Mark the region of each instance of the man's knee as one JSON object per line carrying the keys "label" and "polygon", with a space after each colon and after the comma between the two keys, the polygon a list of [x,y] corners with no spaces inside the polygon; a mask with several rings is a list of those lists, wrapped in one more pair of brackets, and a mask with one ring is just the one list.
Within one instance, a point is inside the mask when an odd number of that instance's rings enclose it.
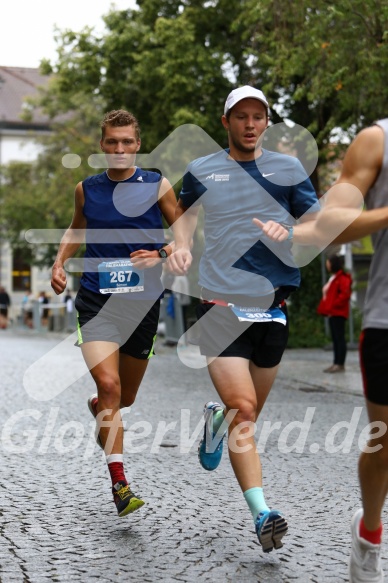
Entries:
{"label": "man's knee", "polygon": [[236,413],[231,421],[230,426],[232,428],[242,423],[256,422],[256,413],[257,403],[246,400],[238,400],[233,403],[233,405],[227,408],[226,412],[231,409],[236,410]]}
{"label": "man's knee", "polygon": [[120,382],[118,377],[114,377],[106,374],[102,374],[96,381],[98,389],[98,393],[99,401],[113,403],[120,400]]}
{"label": "man's knee", "polygon": [[135,394],[123,390],[121,396],[120,406],[123,407],[128,407],[132,406],[135,401],[137,390]]}
{"label": "man's knee", "polygon": [[362,454],[362,458],[366,461],[371,460],[375,464],[383,468],[388,472],[388,443],[384,440],[379,443],[377,443],[372,440],[368,443],[368,447],[364,450]]}

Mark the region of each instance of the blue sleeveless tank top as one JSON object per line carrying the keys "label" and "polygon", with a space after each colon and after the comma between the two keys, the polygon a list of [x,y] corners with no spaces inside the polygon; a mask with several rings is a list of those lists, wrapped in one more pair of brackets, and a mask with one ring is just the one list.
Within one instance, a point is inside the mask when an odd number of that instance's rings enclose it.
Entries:
{"label": "blue sleeveless tank top", "polygon": [[[83,212],[87,222],[86,239],[86,251],[84,257],[84,270],[81,280],[81,285],[94,293],[102,293],[99,267],[102,263],[120,260],[128,261],[131,252],[142,249],[151,250],[160,248],[164,241],[162,216],[158,203],[158,193],[162,178],[158,173],[136,168],[135,173],[127,180],[118,182],[110,179],[106,172],[88,177],[83,181],[84,201]],[[156,299],[161,296],[163,289],[161,282],[162,264],[143,270],[142,291],[121,294],[129,299]]]}

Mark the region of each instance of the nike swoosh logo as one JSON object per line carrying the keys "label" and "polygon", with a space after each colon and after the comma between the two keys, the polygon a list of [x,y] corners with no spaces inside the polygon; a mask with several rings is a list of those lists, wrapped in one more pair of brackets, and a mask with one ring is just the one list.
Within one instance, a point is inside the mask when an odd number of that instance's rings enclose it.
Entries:
{"label": "nike swoosh logo", "polygon": [[263,173],[262,175],[263,177],[267,177],[276,174],[274,173],[266,173],[268,174]]}

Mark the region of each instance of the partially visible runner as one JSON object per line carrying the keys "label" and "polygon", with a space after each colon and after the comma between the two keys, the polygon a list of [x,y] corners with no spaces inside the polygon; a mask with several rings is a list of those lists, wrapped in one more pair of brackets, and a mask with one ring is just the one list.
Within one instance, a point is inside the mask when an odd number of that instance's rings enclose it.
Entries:
{"label": "partially visible runner", "polygon": [[120,408],[133,405],[153,350],[159,316],[160,299],[163,289],[161,282],[162,260],[171,253],[172,246],[163,246],[162,215],[170,226],[174,219],[176,198],[169,182],[157,173],[143,170],[135,165],[136,154],[141,145],[139,124],[132,114],[124,110],[115,110],[106,114],[101,124],[102,134],[100,145],[107,159],[108,171],[87,178],[75,187],[75,208],[72,221],[63,238],[52,271],[52,287],[58,295],[66,289],[65,261],[74,255],[80,245],[80,231],[85,230],[86,246],[84,271],[75,304],[78,315],[78,337],[83,356],[97,387],[97,393],[89,398],[88,407],[97,421],[96,435],[99,445],[104,449],[112,483],[112,492],[119,516],[124,516],[142,506],[145,502],[131,491],[124,472],[123,459],[123,430]]}
{"label": "partially visible runner", "polygon": [[[381,562],[382,525],[381,517],[388,490],[388,271],[387,267],[388,245],[388,117],[361,131],[349,147],[345,156],[340,177],[327,194],[325,203],[315,225],[316,242],[320,244],[329,233],[341,233],[333,242],[342,243],[356,240],[371,234],[374,248],[369,274],[360,342],[360,360],[368,418],[375,430],[359,459],[359,478],[361,490],[362,508],[356,511],[351,522],[352,546],[349,567],[350,583],[383,583],[384,577]],[[280,226],[269,220],[264,226],[261,220],[256,220],[257,225],[279,241],[286,239],[288,233]],[[297,226],[294,231],[296,241],[314,243],[314,237],[299,237]],[[367,210],[360,212],[360,200],[364,197]]]}
{"label": "partially visible runner", "polygon": [[[364,307],[362,330],[360,341],[360,361],[369,421],[383,428],[374,433],[368,445],[374,450],[369,452],[367,447],[359,456],[359,477],[361,489],[362,507],[354,515],[352,521],[352,546],[349,569],[350,583],[382,583],[384,579],[380,558],[382,534],[381,516],[388,490],[388,273],[387,265],[388,243],[388,117],[360,132],[348,149],[338,183],[355,185],[364,196],[367,209],[341,235],[340,242],[355,240],[372,233],[374,252],[369,272],[368,284]],[[327,214],[323,216],[317,228],[326,230],[326,223],[332,213],[346,214],[346,210],[334,195],[329,196],[324,208]]]}
{"label": "partially visible runner", "polygon": [[8,325],[8,310],[11,304],[10,297],[6,290],[3,286],[0,286],[0,329],[6,329]]}
{"label": "partially visible runner", "polygon": [[168,261],[175,273],[186,274],[191,264],[190,242],[196,227],[199,208],[203,206],[205,221],[205,248],[199,266],[199,281],[202,291],[202,301],[197,310],[200,328],[200,351],[206,356],[211,379],[223,403],[209,402],[204,407],[205,421],[204,435],[199,448],[199,459],[203,468],[210,471],[216,469],[221,460],[224,433],[229,425],[229,456],[234,472],[253,517],[257,535],[264,552],[280,548],[288,527],[283,513],[268,506],[263,493],[261,463],[253,435],[255,424],[273,384],[289,336],[285,299],[300,285],[300,274],[292,259],[292,224],[287,225],[288,241],[270,250],[262,241],[252,220],[257,214],[269,218],[275,216],[281,223],[290,223],[289,217],[303,217],[302,230],[315,218],[317,199],[315,192],[300,163],[295,158],[266,150],[260,145],[268,123],[268,103],[262,91],[247,85],[233,90],[226,99],[222,123],[228,134],[229,149],[190,162],[185,174],[177,208],[174,230],[176,249]]}

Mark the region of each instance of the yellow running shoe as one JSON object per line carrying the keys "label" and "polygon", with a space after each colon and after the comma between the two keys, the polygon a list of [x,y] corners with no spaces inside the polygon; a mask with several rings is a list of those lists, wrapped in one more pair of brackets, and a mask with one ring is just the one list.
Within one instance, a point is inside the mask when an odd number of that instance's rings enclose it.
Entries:
{"label": "yellow running shoe", "polygon": [[124,481],[119,481],[113,486],[112,491],[119,516],[123,517],[130,513],[134,512],[145,504],[145,502],[137,497],[130,489],[128,484]]}

